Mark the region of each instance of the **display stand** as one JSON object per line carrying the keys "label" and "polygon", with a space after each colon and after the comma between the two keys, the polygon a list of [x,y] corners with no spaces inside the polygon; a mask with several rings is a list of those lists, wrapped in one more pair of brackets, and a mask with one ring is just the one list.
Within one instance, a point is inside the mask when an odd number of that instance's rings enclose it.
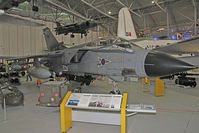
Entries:
{"label": "display stand", "polygon": [[[127,105],[127,99],[128,95],[127,93],[123,93],[123,95],[98,94],[73,93],[73,95],[70,90],[63,100],[60,106],[61,118],[61,129],[62,133],[66,133],[72,126],[72,121],[77,121],[95,123],[106,124],[117,125],[121,126],[121,133],[126,133],[127,131],[127,122],[126,118],[130,116],[134,115],[138,113],[148,113],[152,114],[156,113],[156,109],[154,105],[135,104],[131,104]],[[107,104],[107,101],[111,101],[109,102]],[[78,110],[74,109],[77,108]]]}
{"label": "display stand", "polygon": [[[111,98],[112,100],[110,106],[107,106],[107,104],[101,104],[105,106],[100,106],[100,104],[94,107],[93,104],[96,104],[91,100],[89,103],[89,108],[84,108],[82,103],[81,105],[81,100],[72,100],[71,96],[72,97],[76,97],[74,95],[70,95],[72,94],[71,91],[69,91],[62,102],[60,106],[61,118],[61,129],[62,133],[64,133],[68,131],[72,126],[72,121],[74,120],[84,122],[90,122],[94,123],[107,124],[120,125],[121,127],[121,133],[126,133],[126,117],[127,97],[127,93],[124,93],[122,99],[122,105],[121,102],[121,94],[120,96],[107,94],[107,98]],[[82,97],[83,101],[86,101],[90,96],[91,98],[89,99],[95,99],[92,97],[96,96],[101,97],[106,97],[106,94],[83,94],[83,95],[88,95],[88,98],[87,98],[84,96]],[[78,111],[76,110],[72,111],[72,107],[73,108],[88,109],[83,111]],[[108,111],[114,111],[117,110],[117,112],[120,112],[120,114],[116,113],[108,113]],[[119,108],[116,103],[112,103],[118,100],[119,101],[120,99],[119,106]],[[79,102],[80,107],[76,107],[76,102]],[[90,107],[91,109],[92,110],[96,110],[92,112],[87,111]],[[96,119],[96,118],[100,118],[101,119]],[[106,112],[102,112],[102,110],[104,111]],[[119,119],[119,123],[117,122]],[[116,109],[120,108],[119,109],[119,110]],[[120,106],[121,104],[121,108]],[[100,113],[99,111],[100,109]]]}

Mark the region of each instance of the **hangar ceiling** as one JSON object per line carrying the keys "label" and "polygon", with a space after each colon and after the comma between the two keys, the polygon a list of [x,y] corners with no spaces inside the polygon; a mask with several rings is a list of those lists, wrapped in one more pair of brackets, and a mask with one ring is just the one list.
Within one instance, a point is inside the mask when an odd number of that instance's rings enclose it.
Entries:
{"label": "hangar ceiling", "polygon": [[171,34],[177,32],[190,32],[196,35],[198,31],[199,15],[199,0],[39,0],[35,1],[35,5],[39,6],[39,11],[34,13],[31,9],[31,5],[34,3],[23,2],[19,7],[10,9],[8,12],[10,13],[42,20],[49,21],[58,21],[67,24],[84,20],[92,19],[101,22],[107,28],[108,32],[116,33],[117,25],[117,19],[119,10],[123,7],[128,7],[131,13],[136,29],[140,36],[158,36],[167,34]]}

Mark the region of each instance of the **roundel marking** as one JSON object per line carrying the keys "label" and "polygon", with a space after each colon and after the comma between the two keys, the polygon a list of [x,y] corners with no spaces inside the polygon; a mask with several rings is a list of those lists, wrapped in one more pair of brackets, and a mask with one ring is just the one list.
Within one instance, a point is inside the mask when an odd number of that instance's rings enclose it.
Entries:
{"label": "roundel marking", "polygon": [[105,65],[105,61],[106,62],[104,58],[101,59],[101,64],[104,65]]}

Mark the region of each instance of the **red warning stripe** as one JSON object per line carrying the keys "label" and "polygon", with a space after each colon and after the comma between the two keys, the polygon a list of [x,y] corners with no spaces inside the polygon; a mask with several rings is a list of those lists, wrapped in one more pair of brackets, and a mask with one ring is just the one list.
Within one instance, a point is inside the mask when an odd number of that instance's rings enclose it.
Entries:
{"label": "red warning stripe", "polygon": [[181,112],[199,112],[199,110],[185,110],[179,109],[175,109],[161,108],[157,108],[157,110],[162,111],[168,111]]}

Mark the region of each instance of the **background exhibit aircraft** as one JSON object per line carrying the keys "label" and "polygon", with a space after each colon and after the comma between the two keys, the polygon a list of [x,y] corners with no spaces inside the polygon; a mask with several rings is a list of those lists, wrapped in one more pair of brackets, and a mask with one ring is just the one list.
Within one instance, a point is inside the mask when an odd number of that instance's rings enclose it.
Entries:
{"label": "background exhibit aircraft", "polygon": [[62,25],[58,22],[56,22],[57,26],[55,29],[55,31],[57,35],[61,34],[68,35],[66,34],[71,33],[71,38],[74,38],[75,37],[74,33],[79,33],[81,34],[81,38],[84,36],[82,35],[87,36],[88,32],[88,29],[92,28],[97,26],[97,23],[90,21],[86,21],[81,23],[77,23],[66,25]]}

